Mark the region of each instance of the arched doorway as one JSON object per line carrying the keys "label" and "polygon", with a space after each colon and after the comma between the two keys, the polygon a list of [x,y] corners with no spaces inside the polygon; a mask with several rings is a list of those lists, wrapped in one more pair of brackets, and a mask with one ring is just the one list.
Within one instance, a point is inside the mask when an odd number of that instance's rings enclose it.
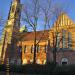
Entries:
{"label": "arched doorway", "polygon": [[67,65],[68,63],[68,59],[66,58],[62,58],[61,63],[63,65]]}

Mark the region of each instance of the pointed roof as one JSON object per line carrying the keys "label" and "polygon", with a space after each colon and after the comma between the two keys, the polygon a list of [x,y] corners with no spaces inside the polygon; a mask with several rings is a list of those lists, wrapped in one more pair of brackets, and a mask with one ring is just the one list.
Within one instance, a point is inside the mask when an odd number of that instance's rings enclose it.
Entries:
{"label": "pointed roof", "polygon": [[66,13],[61,13],[58,17],[56,21],[57,22],[55,22],[53,27],[54,27],[57,28],[55,27],[60,28],[67,28],[73,26],[75,27],[75,23],[70,19]]}

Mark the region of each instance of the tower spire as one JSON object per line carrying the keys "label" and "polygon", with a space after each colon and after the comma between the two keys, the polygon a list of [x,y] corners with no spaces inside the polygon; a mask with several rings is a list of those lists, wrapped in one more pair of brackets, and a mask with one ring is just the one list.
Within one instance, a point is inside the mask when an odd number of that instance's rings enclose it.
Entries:
{"label": "tower spire", "polygon": [[[3,36],[1,41],[1,45],[0,45],[0,52],[1,52],[1,54],[0,57],[3,61],[3,63],[5,58],[7,57],[8,54],[10,54],[12,58],[13,56],[17,55],[15,54],[16,53],[16,50],[15,47],[13,48],[14,50],[12,50],[12,45],[14,44],[14,41],[16,41],[16,38],[14,38],[15,36],[14,34],[16,34],[17,35],[19,31],[20,28],[20,14],[21,14],[21,12],[19,7],[20,6],[20,0],[14,0],[11,2],[10,10],[9,10],[8,19],[4,28],[4,31],[2,36]],[[13,56],[11,55],[14,54]],[[5,53],[8,53],[8,54]],[[12,52],[12,53],[11,53]],[[11,53],[11,54],[10,53]]]}

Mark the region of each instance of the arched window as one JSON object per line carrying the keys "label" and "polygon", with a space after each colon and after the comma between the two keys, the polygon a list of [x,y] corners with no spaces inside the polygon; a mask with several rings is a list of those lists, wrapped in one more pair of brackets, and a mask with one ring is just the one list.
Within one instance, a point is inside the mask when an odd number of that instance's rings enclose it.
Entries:
{"label": "arched window", "polygon": [[69,31],[68,33],[68,48],[71,48],[72,40],[72,35]]}
{"label": "arched window", "polygon": [[45,50],[44,48],[46,54],[47,50],[47,45],[45,45]]}
{"label": "arched window", "polygon": [[38,44],[36,48],[38,54],[38,51],[39,53],[40,47]]}
{"label": "arched window", "polygon": [[59,48],[60,38],[60,33],[57,33],[56,36],[56,47]]}
{"label": "arched window", "polygon": [[66,48],[66,30],[62,30],[62,48]]}
{"label": "arched window", "polygon": [[26,44],[24,47],[24,53],[26,53]]}
{"label": "arched window", "polygon": [[31,49],[31,53],[35,52],[34,51],[34,46],[32,44]]}

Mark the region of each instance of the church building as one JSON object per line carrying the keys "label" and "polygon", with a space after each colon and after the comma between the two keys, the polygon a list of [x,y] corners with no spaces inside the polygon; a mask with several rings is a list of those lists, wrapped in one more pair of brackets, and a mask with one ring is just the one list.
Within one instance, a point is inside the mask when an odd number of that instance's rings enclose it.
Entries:
{"label": "church building", "polygon": [[[54,49],[55,51],[56,63],[60,65],[65,64],[75,64],[75,23],[69,18],[67,14],[63,13],[61,13],[58,17],[56,21],[52,27],[48,30],[38,31],[36,33],[36,44],[37,42],[36,49],[36,62],[37,64],[41,64],[42,65],[47,63],[55,61],[54,60]],[[0,63],[2,64],[6,63],[6,59],[9,58],[10,64],[23,64],[21,65],[28,64],[32,64],[34,60],[34,42],[35,36],[34,32],[20,32],[20,24],[21,10],[20,5],[21,7],[20,0],[13,0],[12,4],[11,2],[10,10],[8,15],[8,19],[4,28],[4,33],[3,31],[2,39],[0,41],[0,60],[1,58]],[[39,44],[38,42],[39,40]]]}

